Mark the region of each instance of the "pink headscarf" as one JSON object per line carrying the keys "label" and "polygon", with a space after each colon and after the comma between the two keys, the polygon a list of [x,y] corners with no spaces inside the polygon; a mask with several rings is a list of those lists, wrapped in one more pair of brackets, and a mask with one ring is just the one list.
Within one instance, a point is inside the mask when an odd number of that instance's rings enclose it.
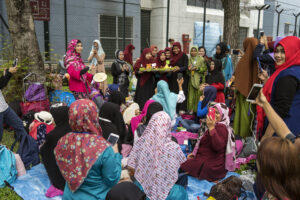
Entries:
{"label": "pink headscarf", "polygon": [[179,145],[171,140],[171,119],[168,114],[162,111],[153,115],[148,125],[143,134],[133,147],[128,160],[128,166],[129,166],[135,169],[135,178],[142,186],[148,198],[152,200],[158,200],[166,199],[170,191],[178,179],[178,170],[181,164],[186,161],[186,159]]}
{"label": "pink headscarf", "polygon": [[[85,68],[85,65],[82,59],[80,54],[76,52],[76,46],[79,40],[75,39],[73,39],[69,42],[66,54],[64,61],[64,66],[65,64],[66,68],[70,67],[71,65],[74,66],[75,70],[78,71],[79,71]],[[87,79],[87,75],[85,74],[82,75],[83,81],[86,81]]]}
{"label": "pink headscarf", "polygon": [[134,133],[142,119],[143,119],[144,116],[146,116],[148,108],[151,103],[156,102],[153,100],[148,100],[145,104],[142,111],[140,115],[137,116],[132,118],[131,121],[131,126],[133,135]]}

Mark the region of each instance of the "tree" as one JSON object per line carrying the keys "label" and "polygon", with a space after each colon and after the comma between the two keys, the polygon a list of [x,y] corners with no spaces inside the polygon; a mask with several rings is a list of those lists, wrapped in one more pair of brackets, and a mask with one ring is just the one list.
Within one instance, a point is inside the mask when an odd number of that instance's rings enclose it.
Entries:
{"label": "tree", "polygon": [[239,44],[238,41],[239,43],[238,37],[239,39],[239,32],[240,12],[240,0],[221,0],[224,10],[224,20],[223,37],[223,41],[230,45],[232,49],[237,49]]}
{"label": "tree", "polygon": [[28,70],[35,73],[39,75],[38,77],[44,80],[44,75],[43,73],[44,69],[44,65],[42,57],[40,52],[38,43],[35,31],[35,27],[32,14],[29,0],[6,0],[6,7],[8,18],[8,22],[10,35],[12,40],[12,45],[15,58],[16,57],[19,59],[19,63],[23,63],[24,66],[28,67]]}

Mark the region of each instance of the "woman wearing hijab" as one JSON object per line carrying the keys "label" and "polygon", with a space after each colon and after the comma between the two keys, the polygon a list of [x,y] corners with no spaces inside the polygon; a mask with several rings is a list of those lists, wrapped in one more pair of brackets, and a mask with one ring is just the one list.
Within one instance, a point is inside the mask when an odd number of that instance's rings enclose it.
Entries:
{"label": "woman wearing hijab", "polygon": [[[183,76],[182,76],[184,80],[183,89],[185,96],[188,96],[188,88],[189,78],[187,74],[188,66],[188,56],[184,53],[182,52],[180,43],[179,42],[175,42],[173,45],[172,49],[171,66],[175,67],[177,68],[173,71],[172,75],[169,80],[169,85],[170,91],[176,93],[176,95],[179,91],[178,85],[177,83],[178,73],[182,73]],[[187,108],[187,103],[186,101],[181,104],[178,105],[177,110],[184,110],[184,112]]]}
{"label": "woman wearing hijab", "polygon": [[156,45],[151,45],[150,47],[151,51],[152,59],[153,57],[153,62],[155,62],[157,55],[158,49]]}
{"label": "woman wearing hijab", "polygon": [[191,113],[193,113],[197,112],[197,104],[202,93],[199,88],[201,84],[205,83],[205,72],[207,71],[207,67],[205,64],[204,58],[198,55],[198,51],[196,45],[191,48],[189,62],[188,70],[189,68],[188,74],[190,77],[188,88],[188,101],[187,105],[188,109]]}
{"label": "woman wearing hijab", "polygon": [[146,194],[139,189],[134,183],[127,181],[126,182],[122,182],[116,185],[108,192],[105,200],[146,200]]}
{"label": "woman wearing hijab", "polygon": [[[164,68],[166,65],[166,54],[164,50],[162,50],[157,53],[156,63],[156,67],[159,68]],[[166,72],[156,72],[155,76],[156,80],[156,84],[159,80],[163,80],[168,81],[167,74]]]}
{"label": "woman wearing hijab", "polygon": [[221,103],[225,103],[225,99],[224,90],[225,82],[224,77],[221,71],[222,64],[220,60],[217,59],[210,62],[210,67],[208,70],[209,73],[208,74],[206,77],[206,83],[201,85],[200,88],[200,90],[202,90],[206,87],[208,86],[212,86],[216,88],[217,90],[217,95],[215,101]]}
{"label": "woman wearing hijab", "polygon": [[103,137],[107,140],[110,134],[111,133],[115,133],[113,134],[119,135],[118,146],[121,153],[122,147],[122,145],[124,142],[126,134],[126,128],[124,120],[122,115],[120,111],[120,107],[119,106],[115,104],[110,102],[107,102],[103,104],[99,113],[100,125],[102,129]]}
{"label": "woman wearing hijab", "polygon": [[172,200],[187,200],[188,198],[187,193],[183,187],[175,184],[178,178],[178,170],[180,166],[186,159],[179,145],[171,140],[171,136],[170,132],[171,128],[171,120],[168,114],[162,111],[153,115],[148,125],[143,134],[133,147],[128,160],[128,166],[134,169],[134,176],[136,180],[136,184],[146,193],[148,199],[153,200]]}
{"label": "woman wearing hijab", "polygon": [[183,81],[184,83],[183,79],[177,80],[178,83],[179,93],[177,94],[170,92],[169,86],[168,86],[167,82],[166,82],[162,80],[158,82],[157,86],[156,90],[155,88],[156,93],[151,99],[159,103],[163,106],[164,111],[169,115],[172,121],[172,127],[175,125],[177,113],[176,115],[176,109],[177,103],[183,103],[181,102],[185,101],[185,97],[184,93],[182,89]]}
{"label": "woman wearing hijab", "polygon": [[138,80],[137,82],[136,91],[134,99],[135,102],[138,103],[140,108],[143,108],[146,101],[152,97],[154,93],[155,86],[154,77],[152,72],[143,72],[139,70],[141,67],[146,68],[147,63],[148,64],[152,64],[153,62],[152,56],[150,48],[145,48],[147,49],[144,49],[142,54],[138,60],[136,62],[134,66],[134,70],[135,74],[136,75]]}
{"label": "woman wearing hijab", "polygon": [[109,97],[113,91],[119,91],[120,89],[119,90],[119,85],[117,84],[109,84],[107,89],[105,93],[105,99],[107,102]]}
{"label": "woman wearing hijab", "polygon": [[[276,70],[270,77],[267,81],[263,88],[263,92],[267,99],[271,104],[274,109],[280,116],[284,120],[291,132],[297,135],[300,133],[300,125],[299,127],[300,119],[300,75],[300,39],[294,36],[289,36],[284,38],[277,44],[274,55],[275,59],[275,66]],[[264,124],[264,114],[261,108],[257,107],[257,118],[258,122],[257,129],[259,134],[262,133],[263,126],[268,124]],[[270,124],[267,127],[264,138],[269,137],[273,135],[274,131]]]}
{"label": "woman wearing hijab", "polygon": [[65,180],[62,175],[56,163],[55,157],[53,151],[56,146],[59,139],[68,133],[72,131],[69,125],[69,119],[68,114],[69,108],[66,106],[62,106],[58,107],[55,107],[50,109],[50,113],[51,113],[54,119],[55,123],[55,127],[46,137],[45,143],[43,145],[40,150],[42,160],[52,185],[56,188],[62,190],[64,190],[65,184]]}
{"label": "woman wearing hijab", "polygon": [[[91,48],[90,54],[88,58],[88,62],[91,62],[91,66],[95,66],[96,68],[96,73],[101,73],[99,72],[106,73],[105,70],[104,61],[105,57],[105,53],[99,40],[94,40],[93,43],[92,50]],[[100,83],[100,88],[102,91],[106,91],[107,87],[107,80],[104,80],[106,81]]]}
{"label": "woman wearing hijab", "polygon": [[228,114],[229,110],[225,104],[219,103],[214,105],[215,113],[215,120],[208,117],[206,122],[208,129],[200,139],[197,143],[193,152],[188,157],[187,161],[181,165],[181,169],[186,172],[190,175],[197,178],[206,180],[211,181],[217,181],[225,177],[228,170],[233,170],[232,166],[227,165],[228,160],[227,151],[228,141],[231,142],[234,135],[232,130],[229,124],[230,120]]}
{"label": "woman wearing hijab", "polygon": [[235,116],[233,126],[233,128],[236,134],[244,138],[252,135],[251,121],[252,121],[254,116],[252,114],[249,118],[249,108],[251,107],[252,111],[255,112],[255,106],[250,103],[246,101],[246,99],[254,83],[259,83],[258,74],[259,73],[258,69],[258,65],[256,59],[253,59],[254,50],[258,44],[258,40],[255,38],[246,38],[243,43],[244,49],[244,54],[237,64],[235,72],[235,79],[236,97],[236,103]]}
{"label": "woman wearing hijab", "polygon": [[64,190],[63,199],[105,199],[107,192],[119,181],[121,173],[121,161],[122,157],[118,152],[117,145],[111,146],[102,136],[102,132],[98,120],[98,115],[97,108],[94,102],[90,100],[85,99],[83,100],[78,100],[71,104],[69,111],[69,121],[72,132],[69,133],[61,138],[58,142],[54,152],[58,166],[63,176],[66,181],[66,185]]}
{"label": "woman wearing hijab", "polygon": [[124,61],[126,61],[129,65],[130,63],[131,67],[133,66],[133,62],[132,58],[133,54],[133,50],[136,48],[131,44],[130,44],[126,46],[124,52]]}
{"label": "woman wearing hijab", "polygon": [[169,47],[167,47],[163,50],[165,51],[166,59],[166,64],[170,65],[170,62],[172,53],[172,49]]}
{"label": "woman wearing hijab", "polygon": [[[90,91],[89,83],[91,83],[93,76],[92,74],[88,73],[89,67],[86,67],[81,56],[82,49],[83,49],[81,41],[76,39],[72,39],[68,45],[68,47],[64,62],[65,67],[66,66],[68,74],[70,75],[69,85],[69,89],[73,94],[76,99],[90,98],[89,97],[88,93],[89,94],[91,90]],[[91,66],[91,71],[95,72],[96,69],[95,66]]]}
{"label": "woman wearing hijab", "polygon": [[123,94],[119,91],[115,91],[111,92],[111,93],[108,99],[108,102],[114,103],[121,107],[122,104],[125,104],[125,98]]}
{"label": "woman wearing hijab", "polygon": [[216,53],[213,57],[214,61],[216,59],[221,60],[222,64],[222,72],[225,78],[225,82],[226,82],[231,79],[233,72],[233,70],[231,58],[229,54],[227,53],[229,50],[228,46],[223,42],[217,44],[216,49]]}
{"label": "woman wearing hijab", "polygon": [[204,95],[200,96],[199,101],[197,104],[197,118],[195,122],[195,120],[191,120],[185,119],[181,121],[182,126],[187,129],[187,131],[195,133],[198,133],[199,128],[201,127],[199,123],[199,118],[205,118],[208,112],[208,109],[209,103],[215,101],[216,96],[217,92],[216,88],[212,86],[206,86],[204,90]]}
{"label": "woman wearing hijab", "polygon": [[128,95],[129,80],[128,77],[130,70],[129,65],[128,67],[126,63],[124,60],[124,55],[123,51],[119,50],[116,50],[115,55],[116,59],[112,64],[111,68],[111,72],[113,76],[113,83],[119,85],[120,91],[123,95],[125,97],[129,96]]}

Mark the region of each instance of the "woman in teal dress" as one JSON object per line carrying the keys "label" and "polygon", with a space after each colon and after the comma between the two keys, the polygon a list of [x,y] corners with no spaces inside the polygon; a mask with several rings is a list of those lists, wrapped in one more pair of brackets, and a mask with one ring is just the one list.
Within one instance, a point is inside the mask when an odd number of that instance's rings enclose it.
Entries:
{"label": "woman in teal dress", "polygon": [[197,107],[199,99],[199,98],[202,94],[202,93],[199,88],[200,84],[205,83],[205,74],[207,70],[207,65],[206,67],[205,61],[203,57],[198,55],[198,50],[196,46],[191,47],[190,55],[188,69],[188,75],[190,76],[188,88],[188,103],[187,108],[188,106],[188,111],[195,113],[197,112]]}
{"label": "woman in teal dress", "polygon": [[111,146],[102,136],[102,131],[98,122],[99,118],[96,105],[93,101],[86,99],[82,99],[74,102],[69,109],[69,121],[72,131],[60,139],[54,151],[58,166],[66,182],[63,196],[63,200],[79,199],[98,200],[104,200],[108,191],[119,182],[121,171],[121,162],[122,156],[118,153],[118,149],[117,145]]}
{"label": "woman in teal dress", "polygon": [[231,78],[233,74],[233,68],[232,63],[231,56],[228,54],[229,50],[228,46],[223,42],[222,42],[218,44],[217,43],[216,50],[216,54],[213,55],[213,60],[218,59],[222,61],[222,71],[225,78],[225,82],[227,83]]}
{"label": "woman in teal dress", "polygon": [[161,111],[153,115],[141,138],[135,143],[128,159],[128,166],[133,173],[136,180],[135,183],[140,189],[144,191],[147,196],[147,199],[154,200],[188,200],[188,196],[186,190],[181,185],[177,185],[176,183],[178,179],[178,171],[182,163],[186,161],[186,159],[179,145],[171,140],[171,119],[167,113],[163,111]]}

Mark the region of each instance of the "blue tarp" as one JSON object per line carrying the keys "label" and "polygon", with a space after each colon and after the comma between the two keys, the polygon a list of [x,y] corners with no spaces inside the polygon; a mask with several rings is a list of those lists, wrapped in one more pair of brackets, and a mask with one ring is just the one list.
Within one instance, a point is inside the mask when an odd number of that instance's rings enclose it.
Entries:
{"label": "blue tarp", "polygon": [[[19,177],[12,185],[17,193],[19,195],[25,200],[33,200],[31,199],[40,200],[50,200],[45,195],[46,191],[50,186],[50,182],[43,164],[39,164],[28,171],[26,175]],[[204,192],[209,193],[210,190],[214,183],[203,180],[199,180],[192,177],[188,177],[188,185],[187,189],[188,195],[190,200],[197,200],[197,196],[199,196],[201,200],[208,199],[204,196]],[[256,200],[254,193],[247,191],[239,198],[243,199],[252,200]],[[228,172],[227,177],[234,175],[235,176],[240,176],[236,173]],[[52,198],[50,199],[54,200],[61,200],[61,196]]]}
{"label": "blue tarp", "polygon": [[[221,27],[218,23],[214,23],[210,22],[205,24],[205,47],[207,52],[207,56],[210,57],[212,57],[215,53],[215,49],[216,45],[220,42],[220,38],[222,35],[222,31]],[[193,44],[198,46],[204,46],[202,45],[203,31],[203,22],[194,22],[194,35]]]}
{"label": "blue tarp", "polygon": [[75,100],[75,98],[72,93],[63,91],[61,90],[56,90],[52,92],[50,92],[50,101],[52,104],[57,103],[64,103],[68,106],[70,107],[70,106]]}

